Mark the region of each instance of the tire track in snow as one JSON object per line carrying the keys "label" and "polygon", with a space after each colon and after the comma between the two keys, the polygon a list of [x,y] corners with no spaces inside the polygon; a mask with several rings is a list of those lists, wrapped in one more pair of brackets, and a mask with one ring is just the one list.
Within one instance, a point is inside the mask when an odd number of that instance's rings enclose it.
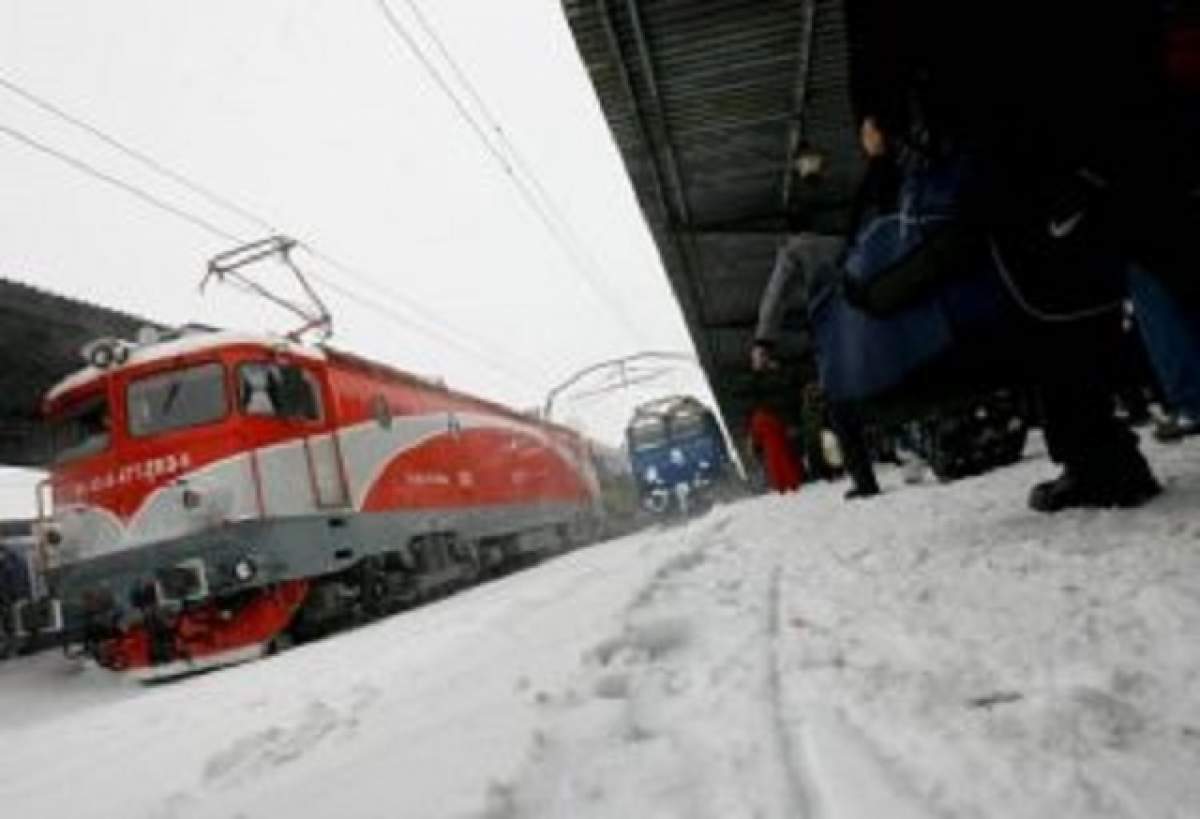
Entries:
{"label": "tire track in snow", "polygon": [[770,574],[768,592],[766,653],[768,708],[780,765],[783,774],[787,801],[792,809],[788,814],[799,819],[819,819],[820,813],[802,752],[797,746],[785,725],[779,652],[779,645],[782,603],[781,598],[782,570],[777,558]]}

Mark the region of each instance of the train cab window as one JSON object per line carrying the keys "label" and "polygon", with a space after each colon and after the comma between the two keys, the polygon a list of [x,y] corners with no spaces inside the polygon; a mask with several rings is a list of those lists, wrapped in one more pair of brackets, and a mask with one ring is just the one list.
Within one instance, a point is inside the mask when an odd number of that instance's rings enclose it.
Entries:
{"label": "train cab window", "polygon": [[273,417],[290,420],[319,421],[321,417],[320,393],[316,379],[310,372],[302,367],[271,362],[254,362],[241,365],[238,370],[239,407],[245,415]]}
{"label": "train cab window", "polygon": [[143,437],[179,429],[212,423],[223,419],[227,412],[227,399],[223,366],[216,362],[158,374],[134,381],[128,386],[127,399],[130,435]]}
{"label": "train cab window", "polygon": [[111,437],[111,416],[107,399],[101,395],[87,400],[70,409],[62,416],[52,422],[51,431],[55,462],[60,464],[102,451],[107,448]]}
{"label": "train cab window", "polygon": [[642,451],[655,448],[664,444],[667,438],[665,426],[661,420],[653,419],[638,422],[629,429],[630,444],[633,451]]}
{"label": "train cab window", "polygon": [[673,437],[693,437],[704,433],[704,425],[703,418],[700,414],[687,413],[674,415],[671,420],[671,431]]}

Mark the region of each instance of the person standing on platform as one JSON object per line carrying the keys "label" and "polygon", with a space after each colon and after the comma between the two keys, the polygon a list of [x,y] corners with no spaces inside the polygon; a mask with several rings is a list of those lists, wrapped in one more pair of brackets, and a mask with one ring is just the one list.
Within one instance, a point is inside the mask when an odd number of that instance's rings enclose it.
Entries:
{"label": "person standing on platform", "polygon": [[777,413],[765,404],[759,404],[750,415],[749,432],[752,451],[762,464],[768,485],[774,492],[783,493],[799,490],[804,478],[803,468],[793,449],[785,423]]}

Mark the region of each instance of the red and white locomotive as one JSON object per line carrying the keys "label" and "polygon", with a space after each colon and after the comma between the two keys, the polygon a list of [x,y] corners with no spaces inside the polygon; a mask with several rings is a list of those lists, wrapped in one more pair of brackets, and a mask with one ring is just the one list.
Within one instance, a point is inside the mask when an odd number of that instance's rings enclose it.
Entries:
{"label": "red and white locomotive", "polygon": [[57,385],[44,400],[57,452],[47,485],[53,508],[44,513],[40,539],[47,578],[66,637],[108,667],[162,676],[256,656],[281,638],[317,634],[352,616],[384,613],[444,588],[472,582],[492,567],[581,539],[598,523],[600,494],[587,442],[572,431],[349,354],[272,337],[196,330],[136,346],[108,339],[91,350],[92,365]]}

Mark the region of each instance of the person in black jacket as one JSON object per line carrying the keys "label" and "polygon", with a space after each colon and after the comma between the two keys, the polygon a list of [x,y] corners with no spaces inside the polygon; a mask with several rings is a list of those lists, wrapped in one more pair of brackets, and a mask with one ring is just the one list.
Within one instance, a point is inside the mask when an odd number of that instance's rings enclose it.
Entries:
{"label": "person in black jacket", "polygon": [[[1049,456],[1064,469],[1058,478],[1037,484],[1029,495],[1029,507],[1046,513],[1081,506],[1110,507],[1135,507],[1156,496],[1162,490],[1138,449],[1136,436],[1113,416],[1109,375],[1100,362],[1108,359],[1116,325],[1108,315],[1068,324],[1035,324],[1029,328],[1026,371],[1039,390]],[[787,305],[801,289],[811,293],[839,278],[847,240],[838,236],[803,233],[788,240],[781,249],[761,304],[751,364],[757,369],[771,365],[776,340]],[[928,119],[910,121],[903,145],[890,146],[885,132],[874,118],[867,117],[861,130],[862,144],[869,158],[868,170],[858,191],[847,233],[852,238],[861,227],[896,208],[902,173],[900,166],[922,155],[919,145],[929,133]],[[877,494],[878,490],[860,420],[852,403],[833,404],[830,414],[853,482],[848,498]],[[992,211],[980,210],[974,218],[1001,222],[1012,212],[1013,202],[988,196],[986,191],[972,191],[972,206],[991,206]]]}

